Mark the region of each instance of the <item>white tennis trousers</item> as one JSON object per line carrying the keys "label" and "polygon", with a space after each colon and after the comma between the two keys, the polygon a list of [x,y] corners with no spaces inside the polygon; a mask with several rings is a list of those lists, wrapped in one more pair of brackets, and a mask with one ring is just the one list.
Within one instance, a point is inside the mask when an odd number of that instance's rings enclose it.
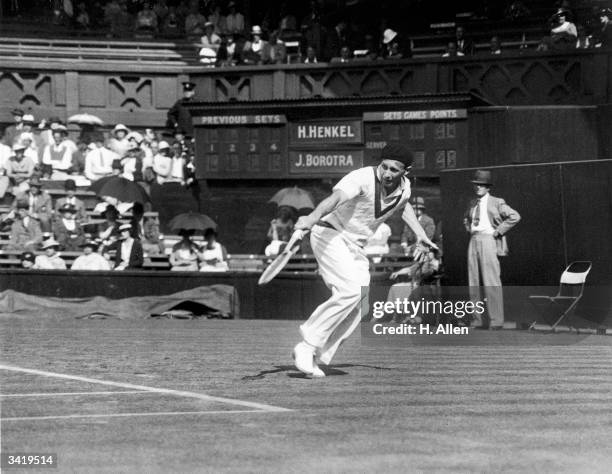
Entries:
{"label": "white tennis trousers", "polygon": [[317,348],[316,353],[317,360],[325,364],[329,364],[341,343],[350,336],[359,324],[363,308],[367,312],[367,292],[370,282],[369,261],[361,248],[345,238],[336,230],[315,225],[311,232],[311,245],[319,266],[319,271],[325,283],[332,293],[329,299],[316,308],[308,320],[299,327],[304,341]]}

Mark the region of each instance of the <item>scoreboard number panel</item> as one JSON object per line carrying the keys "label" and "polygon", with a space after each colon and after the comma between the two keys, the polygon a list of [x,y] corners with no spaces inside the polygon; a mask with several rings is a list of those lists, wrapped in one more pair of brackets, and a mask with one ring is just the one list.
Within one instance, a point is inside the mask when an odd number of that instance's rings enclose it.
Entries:
{"label": "scoreboard number panel", "polygon": [[286,119],[284,115],[238,115],[234,116],[207,116],[194,118],[196,141],[196,166],[198,179],[258,179],[282,178],[287,177],[288,160],[282,160],[282,156],[287,156],[287,138]]}
{"label": "scoreboard number panel", "polygon": [[377,160],[381,149],[389,142],[401,142],[408,146],[414,152],[413,173],[418,176],[436,177],[443,169],[451,169],[467,166],[467,109],[446,109],[444,110],[422,110],[367,112],[363,114],[365,142],[366,162],[371,163]]}

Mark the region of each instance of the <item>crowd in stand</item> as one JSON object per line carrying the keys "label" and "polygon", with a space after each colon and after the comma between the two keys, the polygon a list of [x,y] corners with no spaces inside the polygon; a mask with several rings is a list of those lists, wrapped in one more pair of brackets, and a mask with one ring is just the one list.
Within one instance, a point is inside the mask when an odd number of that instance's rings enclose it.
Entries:
{"label": "crowd in stand", "polygon": [[[360,2],[336,2],[335,8],[320,0],[293,2],[267,1],[255,14],[252,7],[249,15],[243,12],[243,5],[233,0],[114,0],[74,3],[70,0],[52,2],[54,16],[80,29],[96,28],[106,30],[108,37],[117,38],[135,37],[148,38],[157,37],[186,39],[199,44],[200,63],[219,66],[287,63],[348,62],[356,60],[395,59],[411,57],[411,32],[407,28],[416,22],[410,18],[396,24],[388,16],[396,10],[406,13],[405,9],[389,6],[389,2],[381,2],[381,13],[373,18],[364,18],[353,11]],[[538,51],[599,47],[609,44],[612,27],[608,27],[611,10],[596,2],[588,14],[581,0],[574,0],[575,7],[581,9],[580,19],[574,14],[570,0],[549,3],[551,12],[556,12],[550,19],[550,32],[537,47]],[[456,28],[456,37],[447,44],[444,57],[458,57],[476,54],[475,45],[463,25]],[[503,16],[507,21],[520,22],[533,15],[527,5],[529,1],[513,0],[505,3]],[[494,34],[483,54],[503,54],[505,40],[500,34]],[[485,0],[482,14],[486,16],[494,6]],[[524,39],[520,45],[512,44],[514,50],[530,48]],[[413,9],[420,7],[411,3]]]}
{"label": "crowd in stand", "polygon": [[[13,109],[14,123],[6,128],[0,144],[0,199],[9,199],[10,207],[2,217],[1,228],[11,234],[5,249],[24,252],[24,266],[36,268],[65,268],[65,263],[58,255],[58,251],[82,252],[89,257],[78,260],[77,270],[86,265],[91,270],[107,269],[102,260],[108,262],[108,267],[120,270],[143,267],[143,256],[163,255],[165,250],[157,216],[147,217],[149,202],[123,202],[112,196],[99,195],[101,201],[90,213],[76,195],[78,187],[84,188],[106,178],[115,176],[132,182],[148,194],[152,183],[188,187],[196,182],[192,140],[179,128],[174,129],[172,137],[161,137],[150,128],[142,133],[128,129],[125,125],[116,124],[106,139],[104,133],[90,126],[83,126],[76,142],[68,137],[68,128],[56,117],[41,120],[37,125],[34,117],[18,109]],[[213,232],[208,234],[203,248],[193,243],[198,250],[196,261],[203,270],[224,269],[225,256]],[[51,196],[43,187],[45,180],[63,181],[63,197],[54,202]],[[171,253],[171,264],[175,270],[184,270],[176,257],[180,255],[178,245]],[[33,260],[29,254],[40,249],[46,253]],[[112,255],[116,256],[112,263],[107,259]]]}

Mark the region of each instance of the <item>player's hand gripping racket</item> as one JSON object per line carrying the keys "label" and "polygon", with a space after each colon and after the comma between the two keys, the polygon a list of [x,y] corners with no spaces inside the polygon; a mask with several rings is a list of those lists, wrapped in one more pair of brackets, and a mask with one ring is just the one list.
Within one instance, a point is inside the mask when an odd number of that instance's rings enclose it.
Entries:
{"label": "player's hand gripping racket", "polygon": [[284,250],[268,265],[259,278],[258,284],[261,285],[268,283],[281,271],[292,257],[297,253],[300,248],[300,243],[302,239],[308,232],[308,230],[299,229],[294,231]]}

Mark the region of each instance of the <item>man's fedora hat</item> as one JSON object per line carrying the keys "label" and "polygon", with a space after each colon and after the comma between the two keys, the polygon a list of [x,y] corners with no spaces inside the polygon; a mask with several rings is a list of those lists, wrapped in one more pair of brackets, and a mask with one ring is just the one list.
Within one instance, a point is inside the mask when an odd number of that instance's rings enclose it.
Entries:
{"label": "man's fedora hat", "polygon": [[486,170],[477,170],[474,174],[473,179],[470,181],[474,184],[478,184],[490,186],[492,185],[491,178],[491,172]]}

